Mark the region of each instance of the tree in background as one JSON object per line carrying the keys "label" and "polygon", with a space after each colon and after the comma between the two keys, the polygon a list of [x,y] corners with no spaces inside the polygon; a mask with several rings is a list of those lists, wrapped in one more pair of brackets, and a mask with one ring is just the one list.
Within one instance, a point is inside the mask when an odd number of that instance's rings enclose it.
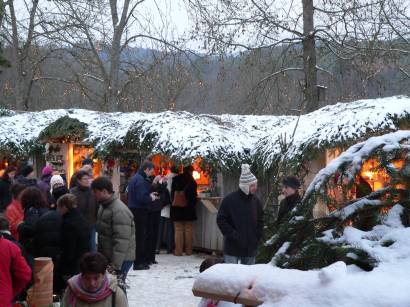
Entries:
{"label": "tree in background", "polygon": [[196,27],[194,33],[199,32],[203,38],[205,48],[212,51],[243,50],[249,50],[271,48],[281,45],[285,49],[281,57],[272,59],[277,62],[271,67],[275,69],[261,79],[257,86],[267,88],[266,83],[276,82],[279,76],[292,73],[302,73],[303,112],[311,112],[319,107],[320,93],[318,85],[318,72],[329,73],[328,70],[317,65],[317,56],[318,50],[322,49],[321,54],[330,53],[344,60],[351,61],[357,58],[366,59],[366,66],[373,59],[383,56],[391,57],[392,53],[397,53],[393,42],[404,39],[400,37],[401,29],[396,33],[388,22],[386,17],[395,18],[401,13],[406,12],[406,2],[401,0],[358,1],[334,1],[322,0],[314,3],[313,0],[292,1],[258,0],[232,1],[210,0],[206,1],[196,0],[187,0],[191,13],[196,21]]}

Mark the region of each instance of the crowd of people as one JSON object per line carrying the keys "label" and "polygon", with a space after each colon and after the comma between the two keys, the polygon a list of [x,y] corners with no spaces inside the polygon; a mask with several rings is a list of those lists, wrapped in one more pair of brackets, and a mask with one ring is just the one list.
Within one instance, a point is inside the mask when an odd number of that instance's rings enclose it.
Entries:
{"label": "crowd of people", "polygon": [[[180,174],[176,166],[165,176],[155,174],[154,163],[145,160],[128,182],[126,205],[118,196],[109,177],[100,176],[94,179],[92,159],[85,159],[82,168],[68,180],[55,172],[51,166],[44,167],[40,179],[35,179],[33,166],[24,163],[19,169],[8,167],[0,179],[0,270],[6,273],[5,278],[0,278],[0,306],[10,306],[13,299],[25,299],[25,291],[32,283],[32,270],[35,257],[50,257],[54,265],[53,292],[61,297],[63,306],[86,306],[91,303],[96,306],[122,306],[127,306],[126,293],[126,278],[129,270],[146,270],[158,262],[155,257],[164,245],[167,252],[177,256],[192,255],[193,223],[196,219],[197,185],[194,179],[192,166],[185,166]],[[261,242],[263,227],[263,207],[257,196],[257,178],[251,173],[249,165],[243,164],[238,189],[224,197],[217,215],[217,224],[224,237],[224,263],[254,264],[257,246]],[[282,191],[285,197],[281,202],[278,217],[278,223],[301,201],[298,192],[301,183],[295,176],[284,177]]]}
{"label": "crowd of people", "polygon": [[[167,252],[179,256],[192,254],[193,222],[196,218],[195,207],[197,195],[197,186],[192,176],[193,168],[189,166],[184,167],[182,174],[175,166],[167,176],[154,176],[154,165],[149,161],[143,162],[137,173],[131,178],[127,187],[127,204],[123,203],[115,192],[111,180],[107,177],[101,176],[94,179],[92,159],[84,159],[82,168],[68,180],[53,170],[51,166],[44,167],[40,179],[35,179],[33,166],[27,163],[17,168],[11,166],[6,169],[0,179],[0,202],[1,244],[9,246],[10,241],[13,246],[8,255],[12,264],[23,262],[28,265],[21,268],[21,272],[9,267],[1,269],[16,275],[5,280],[1,279],[8,286],[0,289],[0,297],[5,299],[3,306],[11,306],[12,299],[24,299],[25,291],[32,283],[32,271],[35,257],[48,257],[52,259],[54,266],[53,292],[62,298],[64,306],[81,306],[80,301],[97,303],[99,299],[113,301],[108,294],[117,292],[117,306],[126,306],[123,294],[127,290],[126,279],[129,269],[144,270],[157,263],[155,257],[160,251],[164,241]],[[97,284],[105,287],[100,293],[91,296],[83,286],[93,289]],[[184,193],[184,204],[173,205],[174,194]],[[3,290],[7,292],[7,296],[1,296]],[[13,285],[16,277],[17,286]],[[81,277],[87,281],[80,282]]]}

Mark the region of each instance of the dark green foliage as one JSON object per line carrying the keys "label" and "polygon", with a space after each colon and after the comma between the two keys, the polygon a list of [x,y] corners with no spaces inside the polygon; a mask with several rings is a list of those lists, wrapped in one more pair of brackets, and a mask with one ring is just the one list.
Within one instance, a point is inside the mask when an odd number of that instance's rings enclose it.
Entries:
{"label": "dark green foliage", "polygon": [[[361,167],[352,168],[352,162],[345,160],[337,169],[339,179],[335,180],[334,174],[327,174],[320,187],[304,197],[301,204],[296,207],[281,224],[274,223],[271,215],[268,225],[267,233],[272,237],[259,249],[257,258],[259,263],[265,263],[272,260],[278,267],[305,270],[322,268],[338,261],[343,261],[347,264],[354,264],[366,271],[372,270],[377,265],[378,259],[374,259],[365,251],[356,246],[352,246],[335,239],[342,237],[346,226],[350,226],[363,231],[369,231],[382,222],[387,209],[399,204],[405,209],[401,215],[402,224],[406,227],[410,227],[410,156],[407,145],[392,146],[386,147],[382,144],[370,153],[362,158],[361,163],[372,158],[377,159],[380,163],[374,171],[383,171],[390,176],[390,181],[388,186],[375,192],[368,193],[369,191],[357,189],[358,192],[367,195],[336,206],[336,202],[327,191],[338,186],[344,194],[356,184],[354,179]],[[339,208],[327,217],[313,219],[312,214],[316,202],[323,202],[330,208]],[[397,169],[391,164],[399,159],[404,160],[404,167]],[[380,244],[387,249],[393,245],[393,241],[386,240]],[[379,238],[369,238],[369,240],[379,240]],[[350,210],[344,210],[348,205]],[[326,241],[324,236],[326,231]],[[334,238],[329,240],[329,236]]]}
{"label": "dark green foliage", "polygon": [[39,136],[39,140],[46,142],[53,139],[58,139],[65,138],[71,141],[79,141],[83,140],[87,137],[88,133],[87,128],[87,124],[83,123],[76,119],[72,118],[68,116],[65,116],[58,119],[47,127],[41,132]]}

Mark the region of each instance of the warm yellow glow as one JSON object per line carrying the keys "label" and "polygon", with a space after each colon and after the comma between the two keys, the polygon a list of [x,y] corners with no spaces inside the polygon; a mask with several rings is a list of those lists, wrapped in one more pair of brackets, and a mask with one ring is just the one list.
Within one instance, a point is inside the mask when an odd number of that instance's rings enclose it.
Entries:
{"label": "warm yellow glow", "polygon": [[194,172],[193,170],[193,177],[195,180],[199,180],[201,177],[201,176],[199,172],[195,170]]}

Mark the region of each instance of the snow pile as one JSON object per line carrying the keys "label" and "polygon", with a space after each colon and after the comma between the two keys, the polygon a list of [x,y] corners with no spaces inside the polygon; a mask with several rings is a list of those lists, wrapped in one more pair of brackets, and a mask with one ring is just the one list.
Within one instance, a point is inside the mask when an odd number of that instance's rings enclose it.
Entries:
{"label": "snow pile", "polygon": [[410,269],[410,228],[406,228],[401,224],[400,217],[403,207],[396,205],[390,211],[383,224],[375,227],[370,231],[365,232],[349,227],[345,228],[344,235],[334,240],[329,230],[325,232],[323,240],[336,243],[344,242],[349,246],[359,247],[380,261],[379,265],[370,272],[365,272],[354,266],[347,266],[342,262],[337,262],[320,270],[303,271],[277,268],[269,264],[265,264],[250,266],[226,264],[220,264],[212,267],[198,276],[194,284],[194,289],[222,294],[227,293],[235,296],[239,292],[251,287],[251,293],[259,300],[265,302],[260,306],[314,306],[318,307],[337,306],[392,306],[399,307],[410,306],[410,280],[408,276]]}
{"label": "snow pile", "polygon": [[270,167],[276,160],[280,158],[281,150],[279,140],[281,136],[286,135],[287,143],[289,146],[286,158],[291,159],[297,156],[301,156],[308,150],[337,146],[339,144],[345,144],[354,143],[370,134],[379,134],[400,129],[399,125],[400,119],[410,120],[410,98],[403,96],[393,96],[395,97],[361,100],[349,103],[338,103],[334,105],[330,105],[308,114],[301,116],[296,131],[293,141],[291,139],[296,123],[296,118],[273,130],[259,142],[255,149],[255,154],[261,158],[265,167]]}

